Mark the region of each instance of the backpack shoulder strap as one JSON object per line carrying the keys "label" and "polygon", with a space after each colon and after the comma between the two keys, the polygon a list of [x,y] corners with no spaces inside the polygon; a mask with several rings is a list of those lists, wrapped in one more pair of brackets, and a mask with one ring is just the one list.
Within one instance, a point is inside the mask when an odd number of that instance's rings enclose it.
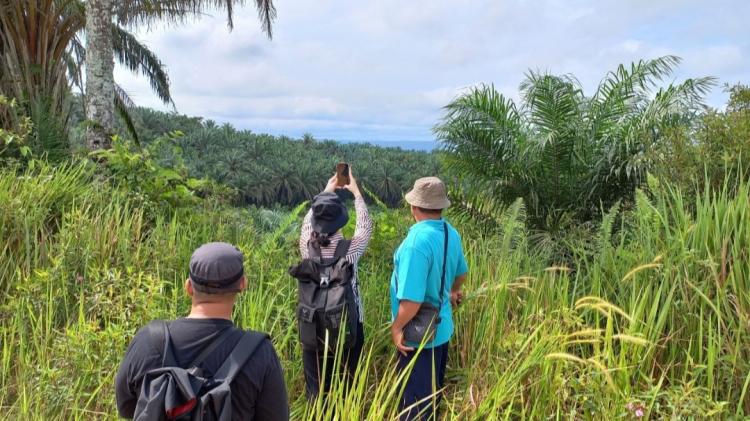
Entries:
{"label": "backpack shoulder strap", "polygon": [[351,244],[351,240],[340,239],[338,243],[334,255],[334,261],[338,261],[340,259],[345,258],[348,253]]}
{"label": "backpack shoulder strap", "polygon": [[244,366],[249,358],[256,350],[261,343],[270,337],[263,333],[248,331],[243,333],[242,337],[225,361],[214,375],[214,379],[228,383],[232,382],[234,378]]}
{"label": "backpack shoulder strap", "polygon": [[162,356],[161,367],[167,367],[174,366],[176,362],[171,344],[171,340],[167,321],[161,320],[155,320],[147,325],[146,329],[148,333],[148,338],[155,343],[162,342]]}
{"label": "backpack shoulder strap", "polygon": [[193,361],[187,368],[198,367],[210,354],[214,352],[219,345],[228,339],[228,337],[232,335],[233,331],[232,326],[228,327],[219,335],[208,345],[204,349]]}
{"label": "backpack shoulder strap", "polygon": [[318,243],[314,244],[312,240],[308,240],[307,246],[308,252],[308,258],[317,262],[320,263],[320,262],[322,258],[322,252]]}

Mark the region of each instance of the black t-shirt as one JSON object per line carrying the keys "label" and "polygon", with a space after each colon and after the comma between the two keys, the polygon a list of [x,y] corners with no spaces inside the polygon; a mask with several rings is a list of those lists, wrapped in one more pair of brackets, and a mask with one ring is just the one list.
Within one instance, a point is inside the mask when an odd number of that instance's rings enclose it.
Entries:
{"label": "black t-shirt", "polygon": [[[265,340],[251,356],[241,372],[237,375],[230,386],[232,390],[232,412],[234,420],[274,421],[279,420],[287,421],[289,417],[287,394],[281,366],[272,344],[269,340]],[[202,319],[182,318],[169,322],[169,331],[177,364],[184,367],[192,362],[210,343],[227,329],[231,329],[235,331],[207,357],[200,366],[206,375],[212,375],[221,365],[244,334],[228,319]],[[144,375],[151,369],[160,368],[163,356],[164,339],[155,337],[144,328],[137,332],[128,349],[115,379],[116,397],[119,414],[126,419],[133,417]]]}

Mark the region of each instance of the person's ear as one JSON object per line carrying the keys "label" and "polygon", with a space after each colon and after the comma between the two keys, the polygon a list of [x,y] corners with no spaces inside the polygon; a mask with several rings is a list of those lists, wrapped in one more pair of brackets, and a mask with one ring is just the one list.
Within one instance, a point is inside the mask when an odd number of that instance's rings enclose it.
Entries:
{"label": "person's ear", "polygon": [[244,291],[247,287],[247,278],[244,276],[243,276],[240,281],[240,286],[239,284],[240,291]]}
{"label": "person's ear", "polygon": [[187,279],[186,280],[184,286],[186,292],[188,296],[193,297],[194,293],[192,283],[189,278]]}

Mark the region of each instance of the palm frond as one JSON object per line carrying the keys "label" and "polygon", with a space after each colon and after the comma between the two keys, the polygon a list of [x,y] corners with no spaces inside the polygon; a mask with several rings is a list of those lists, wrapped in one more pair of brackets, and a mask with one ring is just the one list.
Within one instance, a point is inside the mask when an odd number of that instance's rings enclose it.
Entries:
{"label": "palm frond", "polygon": [[169,83],[169,79],[163,64],[154,53],[143,44],[139,42],[135,36],[119,26],[113,24],[112,28],[113,48],[115,55],[119,62],[134,72],[139,72],[148,78],[152,88],[160,99],[165,103],[174,106],[170,91]]}
{"label": "palm frond", "polygon": [[526,79],[520,87],[524,101],[525,118],[529,121],[534,140],[531,144],[531,152],[540,158],[539,176],[551,182],[546,184],[551,190],[545,194],[554,197],[556,203],[575,203],[575,195],[577,175],[583,166],[579,159],[578,149],[582,149],[580,131],[581,123],[585,121],[584,110],[586,102],[579,82],[571,76],[557,76],[529,72]]}
{"label": "palm frond", "polygon": [[594,100],[598,102],[605,101],[610,98],[617,95],[629,95],[638,91],[646,92],[656,87],[657,83],[672,75],[676,66],[682,61],[679,57],[670,55],[648,60],[642,60],[632,63],[629,68],[622,64],[614,71],[610,71],[600,83],[594,96]]}
{"label": "palm frond", "polygon": [[[470,164],[461,167],[462,172],[498,175],[508,172],[509,163],[516,162],[522,156],[520,149],[524,142],[524,133],[520,116],[513,102],[499,94],[492,85],[484,85],[473,89],[458,98],[445,107],[446,113],[443,123],[435,128],[435,132],[444,149],[454,156],[472,157]],[[451,163],[456,167],[470,162],[462,159]]]}
{"label": "palm frond", "polygon": [[70,52],[66,58],[68,65],[68,71],[69,77],[73,82],[73,83],[82,93],[84,90],[83,73],[82,71],[85,60],[85,48],[78,37],[74,37],[71,42],[69,49]]}
{"label": "palm frond", "polygon": [[629,114],[637,113],[637,109],[643,104],[648,102],[651,98],[651,92],[658,82],[671,75],[674,69],[681,61],[679,57],[673,56],[665,56],[650,60],[641,60],[631,64],[629,68],[622,64],[614,71],[609,72],[600,83],[591,101],[592,131],[592,136],[596,137],[610,129],[616,122]]}
{"label": "palm frond", "polygon": [[119,85],[115,83],[115,96],[114,100],[115,110],[117,114],[122,120],[128,133],[132,138],[136,145],[140,147],[140,141],[133,117],[131,114],[131,110],[135,108],[135,104],[124,89]]}
{"label": "palm frond", "polygon": [[[246,5],[248,0],[124,0],[117,3],[114,14],[119,25],[152,25],[158,22],[164,22],[183,23],[189,20],[216,10],[225,11],[227,15],[227,24],[231,30],[234,26],[234,11],[236,7]],[[272,38],[272,25],[276,18],[276,10],[272,0],[254,0],[261,24],[261,28],[268,37]]]}

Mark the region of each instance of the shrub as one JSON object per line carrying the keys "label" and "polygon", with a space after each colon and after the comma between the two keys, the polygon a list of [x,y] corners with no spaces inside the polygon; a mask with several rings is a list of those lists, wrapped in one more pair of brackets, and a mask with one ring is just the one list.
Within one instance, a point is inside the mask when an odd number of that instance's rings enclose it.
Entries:
{"label": "shrub", "polygon": [[680,84],[655,89],[659,81],[670,75],[680,59],[668,56],[619,67],[605,76],[592,96],[585,95],[579,82],[571,75],[558,76],[530,71],[521,86],[521,102],[517,104],[496,91],[493,86],[480,86],[461,96],[445,107],[446,115],[435,130],[446,152],[445,165],[458,180],[459,195],[474,213],[485,214],[523,197],[532,228],[554,231],[571,216],[577,221],[592,220],[619,201],[632,198],[635,189],[645,181],[646,174],[665,161],[653,159],[653,151],[669,140],[672,133],[690,123],[701,107],[701,97],[712,84],[711,78],[689,79]]}
{"label": "shrub", "polygon": [[[115,136],[112,149],[98,150],[90,154],[99,162],[98,168],[103,175],[120,188],[127,192],[135,202],[147,207],[178,207],[197,204],[199,201],[198,192],[210,192],[215,187],[206,179],[201,180],[188,177],[186,169],[180,160],[176,158],[171,167],[162,166],[153,159],[151,151],[147,149],[138,148],[131,142]],[[156,145],[162,140],[167,141],[181,134],[173,133],[157,140]]]}

